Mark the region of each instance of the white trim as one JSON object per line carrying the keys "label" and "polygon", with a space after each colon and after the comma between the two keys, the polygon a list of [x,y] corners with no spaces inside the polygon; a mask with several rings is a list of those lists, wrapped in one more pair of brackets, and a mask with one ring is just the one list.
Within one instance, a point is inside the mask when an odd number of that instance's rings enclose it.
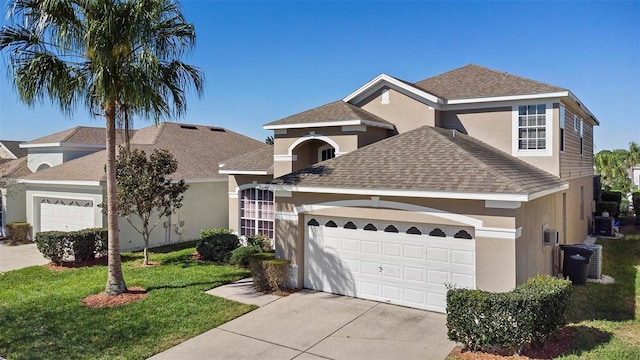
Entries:
{"label": "white trim", "polygon": [[286,162],[297,161],[297,155],[275,155],[273,156],[274,162],[278,162],[278,161],[282,162]]}
{"label": "white trim", "polygon": [[284,212],[276,211],[275,214],[275,219],[279,220],[294,221],[298,221],[298,214],[293,212]]}
{"label": "white trim", "polygon": [[350,94],[343,98],[343,102],[357,103],[361,101],[383,87],[389,87],[403,94],[422,102],[428,102],[429,105],[440,109],[438,105],[444,103],[444,100],[434,95],[419,89],[411,85],[405,83],[386,74],[381,74],[371,80]]}
{"label": "white trim", "polygon": [[[221,182],[228,182],[228,178],[197,178],[195,179],[184,179],[186,184],[187,183],[196,183]],[[179,181],[174,179],[174,182]]]}
{"label": "white trim", "polygon": [[402,210],[420,213],[437,217],[448,220],[457,222],[476,227],[482,227],[482,220],[462,215],[422,206],[412,204],[389,201],[375,201],[371,199],[369,200],[344,200],[327,202],[323,203],[299,206],[295,208],[295,213],[298,214],[316,210],[333,208],[338,207],[376,207]]}
{"label": "white trim", "polygon": [[500,228],[487,227],[483,228],[475,228],[475,237],[481,237],[496,238],[514,240],[518,239],[521,235],[522,231],[522,226],[516,229]]}
{"label": "white trim", "polygon": [[521,207],[521,202],[511,201],[503,201],[489,200],[485,200],[485,208],[490,208],[511,209],[516,209]]}
{"label": "white trim", "polygon": [[27,143],[19,144],[19,148],[34,148],[57,147],[65,147],[84,148],[101,149],[105,149],[107,145],[99,144],[88,144],[76,143],[56,142],[51,143],[43,143],[29,144]]}
{"label": "white trim", "polygon": [[393,129],[394,125],[385,123],[381,123],[367,120],[353,119],[355,120],[345,120],[325,122],[302,123],[288,124],[264,125],[263,128],[265,130],[278,130],[282,129],[303,128],[314,128],[321,127],[340,126],[359,125],[363,125],[373,127],[378,127],[388,129]]}
{"label": "white trim", "polygon": [[[293,143],[289,147],[287,151],[288,156],[293,156],[293,150],[299,145],[304,142],[311,140],[319,140],[324,142],[332,146],[335,149],[336,157],[339,152],[339,145],[333,140],[329,137],[322,135],[313,133],[299,138]],[[275,159],[276,154],[273,158]]]}
{"label": "white trim", "polygon": [[505,101],[522,100],[545,99],[552,98],[565,97],[569,96],[569,91],[560,91],[558,92],[540,93],[536,94],[514,95],[503,96],[487,97],[478,98],[460,99],[455,99],[447,100],[446,105],[465,104],[492,102]]}
{"label": "white trim", "polygon": [[[0,143],[0,148],[4,149],[9,155],[13,156],[6,159],[17,159],[17,156],[11,151],[1,142]],[[1,223],[0,226],[2,225]]]}
{"label": "white trim", "polygon": [[18,183],[33,184],[56,185],[64,185],[73,186],[77,185],[82,186],[101,186],[101,181],[94,181],[62,180],[39,180],[21,179],[16,180]]}
{"label": "white trim", "polygon": [[[512,105],[512,156],[519,157],[538,157],[542,156],[547,157],[553,155],[553,146],[554,126],[555,122],[552,102],[546,102],[526,101],[521,103]],[[541,105],[545,104],[545,149],[519,149],[519,106],[536,105]]]}
{"label": "white trim", "polygon": [[467,200],[487,200],[508,201],[525,202],[530,201],[542,196],[565,190],[569,188],[569,184],[564,184],[557,187],[531,194],[513,194],[491,193],[478,193],[456,192],[392,190],[364,189],[356,188],[352,189],[342,188],[316,187],[311,187],[288,185],[263,184],[262,186],[277,191],[285,191],[315,193],[342,194],[358,195],[379,196],[407,197],[426,198],[460,199]]}
{"label": "white trim", "polygon": [[237,192],[228,192],[228,197],[231,199],[237,199],[239,197]]}
{"label": "white trim", "polygon": [[230,170],[226,169],[224,170],[219,170],[218,173],[221,174],[234,175],[232,174],[247,175],[269,175],[268,171],[264,170]]}
{"label": "white trim", "polygon": [[389,89],[383,89],[381,95],[381,104],[385,105],[390,103],[390,96]]}

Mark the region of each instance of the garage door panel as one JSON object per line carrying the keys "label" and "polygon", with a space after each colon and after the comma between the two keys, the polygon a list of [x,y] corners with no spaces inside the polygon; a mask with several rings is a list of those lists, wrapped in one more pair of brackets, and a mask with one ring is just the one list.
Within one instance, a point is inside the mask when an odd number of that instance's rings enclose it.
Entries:
{"label": "garage door panel", "polygon": [[[475,244],[473,239],[456,239],[451,236],[457,229],[440,226],[414,224],[415,228],[422,230],[422,236],[413,229],[414,234],[386,232],[381,230],[392,224],[398,229],[412,229],[408,224],[375,223],[377,231],[364,230],[361,226],[375,222],[364,219],[344,219],[325,217],[314,217],[321,225],[333,220],[339,227],[310,226],[305,240],[307,249],[317,249],[316,254],[310,251],[305,251],[305,287],[379,301],[437,311],[444,312],[446,305],[446,283],[453,283],[464,287],[475,288]],[[446,228],[449,236],[443,237],[426,235],[426,228]],[[334,262],[313,262],[310,258],[323,255],[335,257]],[[340,227],[350,221],[357,225],[359,229],[347,229]],[[335,280],[341,278],[342,282]]]}
{"label": "garage door panel", "polygon": [[40,231],[72,231],[95,227],[94,220],[94,214],[95,212],[92,201],[82,201],[82,203],[73,200],[61,199],[45,199],[40,202]]}

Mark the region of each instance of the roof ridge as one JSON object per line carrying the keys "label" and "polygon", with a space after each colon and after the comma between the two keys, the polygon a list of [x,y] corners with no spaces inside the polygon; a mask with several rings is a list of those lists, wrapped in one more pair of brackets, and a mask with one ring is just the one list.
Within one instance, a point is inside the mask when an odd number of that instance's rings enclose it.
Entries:
{"label": "roof ridge", "polygon": [[72,130],[69,134],[59,141],[60,143],[65,142],[69,139],[80,130],[81,127],[82,129],[82,126],[76,126],[70,129]]}
{"label": "roof ridge", "polygon": [[551,84],[543,82],[533,79],[514,74],[504,71],[504,72],[487,67],[475,64],[470,64],[466,66],[475,66],[481,68],[501,74],[503,74],[515,77],[523,80],[530,81],[540,84],[552,87],[563,88],[561,89],[567,90],[569,90],[561,86]]}

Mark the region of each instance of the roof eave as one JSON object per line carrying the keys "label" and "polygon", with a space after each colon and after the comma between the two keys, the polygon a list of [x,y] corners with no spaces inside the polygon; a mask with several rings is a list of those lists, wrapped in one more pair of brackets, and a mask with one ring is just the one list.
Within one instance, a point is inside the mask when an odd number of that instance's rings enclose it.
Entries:
{"label": "roof eave", "polygon": [[286,124],[282,124],[264,125],[262,129],[267,130],[294,129],[299,128],[313,128],[317,127],[338,126],[344,126],[363,125],[371,127],[377,127],[387,129],[394,129],[394,125],[372,121],[366,120],[355,119],[351,120],[346,120],[332,121],[322,122],[306,123]]}
{"label": "roof eave", "polygon": [[20,148],[34,148],[57,147],[78,147],[82,148],[101,149],[105,149],[107,145],[101,144],[85,144],[79,143],[57,142],[53,142],[51,143],[42,143],[28,144],[30,143],[19,144]]}
{"label": "roof eave", "polygon": [[574,102],[584,111],[594,120],[595,124],[599,126],[600,124],[599,120],[596,118],[584,104],[582,101],[580,101],[578,97],[570,91],[569,90],[567,96]]}
{"label": "roof eave", "polygon": [[231,170],[225,169],[227,170],[219,170],[218,172],[219,174],[232,175],[272,175],[272,171],[266,170]]}
{"label": "roof eave", "polygon": [[23,179],[25,178],[16,180],[19,183],[29,184],[48,185],[54,185],[75,186],[100,186],[103,181],[81,180],[43,180]]}
{"label": "roof eave", "polygon": [[502,101],[525,100],[540,99],[553,98],[557,98],[569,96],[570,92],[567,90],[563,91],[552,92],[531,94],[512,95],[502,96],[486,97],[474,98],[454,99],[446,100],[445,105],[469,104],[475,103],[498,102]]}
{"label": "roof eave", "polygon": [[444,100],[432,94],[410,85],[383,73],[368,82],[344,98],[343,101],[354,104],[363,100],[382,87],[387,86],[395,90],[418,100],[425,100],[437,107],[439,104],[443,104]]}

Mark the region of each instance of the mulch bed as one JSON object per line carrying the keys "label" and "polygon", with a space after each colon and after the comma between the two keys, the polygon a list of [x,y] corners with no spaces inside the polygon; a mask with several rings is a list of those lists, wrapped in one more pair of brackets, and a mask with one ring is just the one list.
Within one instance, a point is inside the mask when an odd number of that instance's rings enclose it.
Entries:
{"label": "mulch bed", "polygon": [[149,261],[147,265],[146,265],[143,263],[144,262],[132,265],[131,264],[131,268],[139,268],[150,267],[155,266],[161,264],[157,261]]}
{"label": "mulch bed", "polygon": [[552,359],[564,354],[568,351],[572,343],[573,338],[569,329],[566,327],[559,331],[559,333],[551,337],[539,347],[528,345],[524,348],[520,356],[512,354],[510,350],[506,349],[500,349],[493,351],[481,351],[473,352],[465,350],[462,347],[458,346],[449,354],[449,358],[468,360],[493,360],[516,359],[520,360],[545,359]]}
{"label": "mulch bed", "polygon": [[125,293],[113,296],[108,296],[103,292],[86,297],[82,301],[83,305],[90,307],[113,307],[128,304],[142,299],[147,296],[146,290],[140,287],[129,287]]}

